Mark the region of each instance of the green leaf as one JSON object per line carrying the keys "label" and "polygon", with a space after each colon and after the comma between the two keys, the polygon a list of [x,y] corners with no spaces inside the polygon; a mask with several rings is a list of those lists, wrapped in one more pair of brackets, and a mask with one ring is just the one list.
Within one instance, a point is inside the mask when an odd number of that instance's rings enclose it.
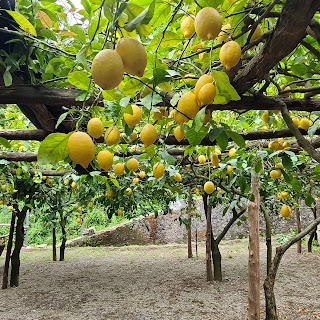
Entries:
{"label": "green leaf", "polygon": [[11,146],[8,140],[2,137],[0,137],[0,144],[7,148],[11,148]]}
{"label": "green leaf", "polygon": [[[139,26],[143,24],[148,24],[152,18],[154,13],[155,3],[155,1],[152,1],[150,5],[144,10],[140,13],[133,19],[124,26],[125,30],[129,32],[131,32],[137,28]],[[130,2],[128,5],[128,9],[132,9],[130,7]]]}
{"label": "green leaf", "polygon": [[85,43],[79,51],[76,56],[76,58],[83,66],[89,73],[90,71],[90,69],[87,62],[87,53],[90,46],[90,44],[86,43]]}
{"label": "green leaf", "polygon": [[145,150],[147,154],[150,158],[153,158],[157,152],[155,145],[151,145],[147,147],[146,146]]}
{"label": "green leaf", "polygon": [[68,74],[68,82],[73,85],[80,89],[84,90],[88,90],[90,85],[90,79],[86,71],[74,71]]}
{"label": "green leaf", "polygon": [[165,70],[161,68],[155,68],[153,71],[154,82],[154,86],[156,86],[161,83],[170,80],[170,76],[168,72]]}
{"label": "green leaf", "polygon": [[113,178],[110,178],[110,181],[115,185],[113,186],[119,187],[120,185],[117,179]]}
{"label": "green leaf", "polygon": [[176,159],[165,150],[159,152],[159,156],[164,160],[170,165],[174,165],[176,163]]}
{"label": "green leaf", "polygon": [[[119,103],[119,104],[122,108],[126,108],[128,105],[130,101],[131,96],[130,98],[130,96],[125,96],[127,97],[122,98]],[[130,114],[132,114],[133,110],[132,112],[132,107],[130,106],[131,111]]]}
{"label": "green leaf", "polygon": [[221,149],[222,151],[226,149],[228,145],[228,137],[226,133],[226,132],[223,131],[216,139],[218,145]]}
{"label": "green leaf", "polygon": [[70,112],[66,112],[60,115],[55,126],[55,128],[59,128],[58,127],[65,119],[69,113]]}
{"label": "green leaf", "polygon": [[216,104],[227,103],[231,100],[240,100],[240,97],[237,92],[234,88],[230,83],[228,75],[225,72],[212,70],[212,74],[215,81],[216,87],[216,96],[214,102]]}
{"label": "green leaf", "polygon": [[8,68],[4,71],[3,75],[4,85],[7,86],[11,86],[12,84],[12,76],[9,70],[11,68]]}
{"label": "green leaf", "polygon": [[18,23],[19,27],[27,33],[33,35],[33,36],[37,36],[37,34],[36,30],[32,24],[22,15],[19,13],[15,11],[6,10],[7,13],[11,15],[14,20]]}
{"label": "green leaf", "polygon": [[240,148],[245,148],[245,141],[243,137],[239,134],[235,132],[229,131],[228,129],[227,134]]}
{"label": "green leaf", "polygon": [[242,175],[238,177],[237,180],[238,183],[240,188],[241,192],[244,192],[247,186],[247,182],[244,176],[242,176]]}
{"label": "green leaf", "polygon": [[305,201],[306,205],[310,207],[313,203],[314,201],[314,199],[310,193],[308,193],[305,197]]}
{"label": "green leaf", "polygon": [[292,161],[290,157],[286,155],[285,154],[282,158],[282,163],[285,168],[290,170],[291,169],[293,165]]}
{"label": "green leaf", "polygon": [[224,130],[224,127],[215,127],[217,128],[212,128],[214,129],[210,130],[209,134],[209,138],[212,143]]}
{"label": "green leaf", "polygon": [[67,144],[69,136],[73,133],[66,134],[62,133],[52,133],[47,136],[41,143],[38,152],[38,162],[42,164],[55,163],[59,161],[63,160],[68,157]]}
{"label": "green leaf", "polygon": [[254,169],[256,173],[258,173],[262,171],[263,166],[262,161],[259,161],[255,166],[255,167]]}
{"label": "green leaf", "polygon": [[202,126],[203,128],[203,121],[205,117],[206,108],[202,108],[196,115],[193,121],[194,130],[197,132],[201,129]]}
{"label": "green leaf", "polygon": [[189,129],[191,130],[186,131],[185,135],[188,141],[191,146],[196,146],[200,144],[207,134],[207,128],[205,127],[200,127],[202,128],[198,131],[194,131],[196,130],[193,128]]}

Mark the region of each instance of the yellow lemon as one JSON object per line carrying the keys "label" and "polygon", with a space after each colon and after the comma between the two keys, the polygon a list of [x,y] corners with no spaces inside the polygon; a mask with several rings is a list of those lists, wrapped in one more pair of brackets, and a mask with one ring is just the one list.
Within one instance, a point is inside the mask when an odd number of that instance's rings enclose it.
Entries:
{"label": "yellow lemon", "polygon": [[315,184],[315,180],[311,179],[310,182],[310,184]]}
{"label": "yellow lemon", "polygon": [[260,26],[261,25],[258,25],[255,30],[250,39],[250,43],[253,42],[263,35],[263,32]]}
{"label": "yellow lemon", "polygon": [[83,219],[81,217],[77,217],[76,220],[77,223],[79,224],[83,224]]}
{"label": "yellow lemon", "polygon": [[63,182],[65,186],[68,186],[69,184],[69,179],[65,179]]}
{"label": "yellow lemon", "polygon": [[180,25],[181,32],[183,36],[183,37],[188,39],[191,38],[195,31],[194,20],[189,16],[185,17],[181,20],[181,27]]}
{"label": "yellow lemon", "polygon": [[162,163],[158,162],[153,166],[153,174],[156,179],[161,179],[159,178],[163,177],[164,173],[164,165]]}
{"label": "yellow lemon", "polygon": [[132,182],[135,184],[139,183],[139,179],[140,178],[136,177],[134,178],[133,178]]}
{"label": "yellow lemon", "polygon": [[292,118],[292,120],[295,126],[298,127],[299,127],[300,123],[300,119],[298,118]]}
{"label": "yellow lemon", "polygon": [[196,44],[192,46],[191,45],[191,50],[194,52],[198,52],[198,50],[200,50],[204,48],[204,44],[205,43],[201,42],[197,44]]}
{"label": "yellow lemon", "polygon": [[281,170],[279,169],[275,169],[277,170],[272,170],[270,173],[270,177],[273,179],[280,179],[282,175]]}
{"label": "yellow lemon", "polygon": [[307,118],[301,118],[300,122],[299,123],[299,127],[306,131],[308,131],[309,128],[311,124],[311,121]]}
{"label": "yellow lemon", "polygon": [[120,56],[116,51],[109,49],[104,49],[98,53],[95,57],[92,62],[92,67],[91,69],[92,77],[96,84],[100,86],[102,89],[107,90],[113,89],[119,85],[123,78],[124,72],[124,67],[123,62]]}
{"label": "yellow lemon", "polygon": [[121,209],[118,209],[117,211],[117,215],[120,216],[122,216],[123,212]]}
{"label": "yellow lemon", "polygon": [[203,155],[199,155],[198,160],[199,164],[204,164],[206,161],[206,157]]}
{"label": "yellow lemon", "polygon": [[229,158],[230,157],[232,157],[236,156],[236,148],[231,148],[228,153]]}
{"label": "yellow lemon", "polygon": [[286,141],[285,142],[284,141],[282,145],[283,147],[283,148],[287,150],[291,148],[291,146],[290,142]]}
{"label": "yellow lemon", "polygon": [[137,139],[138,137],[137,132],[134,130],[133,130],[129,137],[130,137],[130,140],[133,141]]}
{"label": "yellow lemon", "polygon": [[195,94],[197,98],[199,93],[199,92],[204,85],[209,83],[213,83],[213,79],[212,75],[206,74],[204,74],[198,79],[195,85],[194,91],[194,95]]}
{"label": "yellow lemon", "polygon": [[218,154],[217,153],[213,153],[211,156],[211,161],[214,166],[217,167],[219,166],[220,161],[218,157]]}
{"label": "yellow lemon", "polygon": [[227,25],[223,25],[219,34],[218,35],[218,39],[217,37],[218,43],[221,43],[225,41],[228,37],[232,30],[232,28],[230,24],[225,24]]}
{"label": "yellow lemon", "polygon": [[129,196],[132,195],[132,190],[129,186],[125,191],[125,194]]}
{"label": "yellow lemon", "polygon": [[98,118],[92,118],[88,121],[87,128],[87,133],[93,138],[97,139],[101,137],[103,133],[104,127],[103,122]]}
{"label": "yellow lemon", "polygon": [[104,138],[107,145],[110,146],[115,144],[118,143],[120,137],[120,133],[119,129],[115,126],[111,126],[106,130]]}
{"label": "yellow lemon", "polygon": [[118,42],[115,48],[115,50],[120,56],[123,62],[124,67],[124,71],[130,74],[142,77],[147,64],[147,54],[143,45],[137,40],[133,38],[127,37],[122,37]]}
{"label": "yellow lemon", "polygon": [[188,91],[180,97],[178,104],[177,110],[174,117],[175,121],[179,124],[181,124],[188,121],[189,119],[193,119],[199,110],[199,105],[196,96],[193,92],[189,91]]}
{"label": "yellow lemon", "polygon": [[114,172],[116,176],[121,176],[123,174],[125,167],[123,163],[117,163],[114,167]]}
{"label": "yellow lemon", "polygon": [[105,196],[109,198],[113,198],[114,194],[112,190],[108,191],[105,193]]}
{"label": "yellow lemon", "polygon": [[97,161],[101,169],[102,169],[105,171],[106,171],[112,166],[113,162],[113,155],[110,151],[106,150],[103,150],[99,152],[97,156]]}
{"label": "yellow lemon", "polygon": [[76,182],[73,181],[71,184],[71,188],[74,189],[75,189],[77,185]]}
{"label": "yellow lemon", "polygon": [[228,71],[239,63],[242,54],[240,45],[237,42],[233,41],[229,41],[222,46],[219,53],[220,62],[226,69]]}
{"label": "yellow lemon", "polygon": [[129,170],[134,172],[138,170],[139,164],[138,160],[134,159],[136,158],[132,158],[128,160],[126,164],[128,169],[129,169]]}
{"label": "yellow lemon", "polygon": [[180,142],[182,139],[183,141],[184,135],[185,137],[185,132],[183,128],[181,126],[177,126],[174,130],[174,135],[177,141]]}
{"label": "yellow lemon", "polygon": [[142,113],[140,107],[139,107],[136,105],[132,105],[132,114],[128,113],[124,113],[124,120],[130,129],[131,128],[132,128],[140,122]]}
{"label": "yellow lemon", "polygon": [[282,198],[286,198],[290,195],[289,194],[287,191],[283,191],[282,193],[281,191],[282,197]]}
{"label": "yellow lemon", "polygon": [[146,124],[142,129],[140,133],[140,139],[144,145],[144,147],[147,147],[151,145],[156,141],[157,137],[157,132],[155,128],[152,124]]}
{"label": "yellow lemon", "polygon": [[282,163],[280,162],[278,163],[274,166],[278,169],[284,169],[284,167]]}
{"label": "yellow lemon", "polygon": [[214,193],[212,192],[215,190],[215,186],[213,182],[211,181],[207,181],[204,185],[204,191],[208,194]]}
{"label": "yellow lemon", "polygon": [[200,39],[207,40],[211,40],[215,39],[218,35],[221,29],[222,25],[222,20],[220,15],[218,11],[215,9],[211,7],[205,7],[200,10],[197,14],[194,22],[195,28],[197,35]]}
{"label": "yellow lemon", "polygon": [[268,144],[268,148],[274,151],[279,150],[280,150],[280,145],[278,141],[275,140],[273,141]]}
{"label": "yellow lemon", "polygon": [[144,171],[140,171],[139,173],[139,177],[142,179],[145,178],[146,174]]}
{"label": "yellow lemon", "polygon": [[269,117],[269,112],[268,111],[264,111],[261,117],[262,121],[266,123],[269,121],[270,115]]}
{"label": "yellow lemon", "polygon": [[227,173],[230,174],[233,172],[233,166],[232,165],[228,165],[227,168]]}
{"label": "yellow lemon", "polygon": [[89,209],[90,208],[93,208],[94,205],[92,201],[91,200],[88,204]]}
{"label": "yellow lemon", "polygon": [[175,181],[180,182],[182,181],[182,177],[180,173],[176,173],[174,177]]}
{"label": "yellow lemon", "polygon": [[198,100],[200,101],[200,105],[202,106],[204,105],[211,104],[213,101],[215,97],[216,93],[216,88],[214,84],[212,83],[208,83],[204,85],[203,85],[198,94]]}
{"label": "yellow lemon", "polygon": [[74,163],[79,164],[84,168],[87,168],[90,162],[93,160],[94,156],[94,144],[91,138],[87,133],[81,132],[75,132],[70,135],[70,136],[68,140],[67,145],[68,154],[70,158]]}
{"label": "yellow lemon", "polygon": [[283,218],[288,218],[292,216],[292,211],[291,207],[287,205],[283,205],[280,210],[280,213]]}
{"label": "yellow lemon", "polygon": [[163,117],[168,117],[169,114],[167,109],[165,108],[167,107],[160,107],[158,108],[159,112],[153,112],[154,118],[156,120],[160,120],[158,121],[162,120]]}

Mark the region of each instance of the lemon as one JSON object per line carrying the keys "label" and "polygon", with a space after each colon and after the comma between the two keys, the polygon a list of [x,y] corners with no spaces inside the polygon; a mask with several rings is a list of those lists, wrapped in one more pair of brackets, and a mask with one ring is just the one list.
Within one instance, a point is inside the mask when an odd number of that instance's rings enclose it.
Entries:
{"label": "lemon", "polygon": [[185,135],[185,131],[184,130],[181,126],[177,126],[174,130],[174,135],[177,141],[179,142],[183,139]]}
{"label": "lemon", "polygon": [[88,121],[87,128],[87,133],[93,138],[97,139],[101,137],[103,133],[104,128],[103,123],[100,118],[92,118]]}
{"label": "lemon", "polygon": [[205,112],[205,116],[203,120],[203,124],[206,125],[211,119],[211,111],[207,109]]}
{"label": "lemon", "polygon": [[200,194],[200,192],[198,188],[195,188],[194,192],[198,197]]}
{"label": "lemon", "polygon": [[139,183],[139,179],[140,178],[136,177],[134,178],[133,178],[132,182],[135,184]]}
{"label": "lemon", "polygon": [[308,131],[309,128],[311,124],[311,121],[307,118],[301,118],[300,122],[299,123],[299,127],[306,131]]}
{"label": "lemon", "polygon": [[195,29],[194,20],[189,16],[182,18],[181,23],[181,27],[180,25],[181,32],[183,36],[183,37],[188,39],[191,38],[195,31]]}
{"label": "lemon", "polygon": [[315,184],[315,180],[311,179],[310,182],[310,184]]}
{"label": "lemon", "polygon": [[129,137],[130,137],[130,140],[133,141],[137,139],[138,137],[137,132],[134,130],[133,130]]}
{"label": "lemon", "polygon": [[124,113],[124,120],[130,129],[131,128],[132,128],[140,122],[142,113],[140,107],[139,107],[136,105],[132,105],[132,114],[126,113]]}
{"label": "lemon", "polygon": [[127,37],[122,37],[118,42],[115,48],[115,50],[120,56],[123,62],[124,67],[124,71],[130,74],[142,77],[147,64],[147,54],[143,45],[137,40],[133,38]]}
{"label": "lemon", "polygon": [[217,187],[217,191],[220,193],[222,190],[220,187]]}
{"label": "lemon", "polygon": [[144,147],[147,147],[151,145],[156,141],[157,137],[157,132],[155,128],[152,124],[146,124],[142,129],[140,133],[140,139],[144,145]]}
{"label": "lemon", "polygon": [[182,177],[180,173],[176,173],[174,177],[175,181],[180,182],[182,181]]}
{"label": "lemon", "polygon": [[92,77],[96,84],[98,85],[103,89],[108,90],[113,89],[119,85],[123,78],[124,72],[124,67],[123,62],[120,56],[116,51],[109,49],[104,49],[98,53],[95,57],[92,62],[92,67],[91,69]]}
{"label": "lemon", "polygon": [[295,126],[298,127],[299,127],[300,123],[300,119],[298,118],[292,118],[292,120]]}
{"label": "lemon", "polygon": [[233,166],[232,165],[228,165],[227,168],[227,173],[230,174],[233,172]]}
{"label": "lemon", "polygon": [[122,216],[123,212],[121,209],[118,209],[117,212],[118,216]]}
{"label": "lemon", "polygon": [[110,146],[115,144],[118,143],[120,137],[120,133],[119,129],[115,126],[111,126],[106,130],[104,138],[107,145]]}
{"label": "lemon", "polygon": [[13,211],[13,206],[9,206],[7,207],[8,211]]}
{"label": "lemon", "polygon": [[236,148],[231,148],[228,153],[229,158],[230,157],[232,157],[236,156]]}
{"label": "lemon", "polygon": [[132,158],[128,160],[126,164],[128,169],[129,169],[129,170],[134,172],[138,170],[139,164],[138,160],[134,159],[136,158]]}
{"label": "lemon", "polygon": [[228,71],[239,63],[241,56],[241,48],[239,44],[237,42],[233,41],[229,41],[222,46],[219,53],[220,62],[226,69]]}
{"label": "lemon", "polygon": [[221,149],[218,147],[214,147],[214,153],[218,154],[216,155],[221,155]]}
{"label": "lemon", "polygon": [[109,198],[113,198],[114,194],[112,190],[108,191],[105,193],[105,196]]}
{"label": "lemon", "polygon": [[206,161],[206,157],[203,155],[199,155],[198,160],[199,164],[204,164]]}
{"label": "lemon", "polygon": [[162,163],[158,162],[153,166],[153,174],[156,179],[161,179],[159,178],[163,177],[164,173],[164,167]]}
{"label": "lemon", "polygon": [[274,166],[278,169],[284,169],[284,167],[282,163],[280,162],[278,163]]}
{"label": "lemon", "polygon": [[129,186],[125,191],[125,194],[129,196],[132,195],[132,190]]}
{"label": "lemon", "polygon": [[217,39],[219,44],[225,41],[228,37],[232,30],[232,28],[230,24],[225,24],[227,25],[223,25],[219,34],[218,33],[218,37]]}
{"label": "lemon", "polygon": [[263,32],[260,26],[261,25],[258,25],[255,30],[250,39],[250,43],[253,42],[263,35]]}
{"label": "lemon", "polygon": [[204,105],[211,104],[213,101],[216,94],[216,88],[214,84],[212,83],[208,83],[204,85],[203,85],[198,94],[198,100],[200,101],[200,105],[202,106]]}
{"label": "lemon", "polygon": [[91,200],[88,204],[89,209],[90,208],[93,208],[94,205],[92,201]]}
{"label": "lemon", "polygon": [[197,35],[200,39],[207,40],[211,40],[215,39],[218,35],[221,29],[222,25],[222,20],[220,15],[219,12],[215,9],[211,7],[206,7],[202,9],[197,13],[194,23]]}
{"label": "lemon", "polygon": [[292,211],[291,207],[287,205],[283,205],[280,210],[280,213],[283,218],[288,218],[292,216]]}
{"label": "lemon", "polygon": [[69,179],[65,179],[63,182],[65,186],[68,186],[69,184]]}
{"label": "lemon", "polygon": [[289,195],[290,194],[286,191],[282,191],[284,192],[281,192],[282,198],[287,198]]}
{"label": "lemon", "polygon": [[160,107],[158,108],[159,112],[153,112],[154,118],[154,119],[159,121],[162,120],[163,117],[168,117],[168,113],[169,114],[167,109],[165,108],[167,107]]}
{"label": "lemon", "polygon": [[204,74],[198,79],[195,85],[194,91],[194,95],[195,93],[196,97],[198,97],[199,92],[202,87],[206,84],[211,83],[213,83],[213,79],[212,75],[206,74]]}
{"label": "lemon", "polygon": [[217,153],[213,153],[211,156],[211,161],[214,166],[217,167],[219,166],[220,161],[218,157],[218,154]]}
{"label": "lemon", "polygon": [[114,167],[114,172],[116,176],[121,176],[123,174],[125,167],[123,163],[117,163]]}
{"label": "lemon", "polygon": [[140,171],[139,173],[139,177],[142,179],[145,178],[146,174],[144,171]]}
{"label": "lemon", "polygon": [[79,224],[83,224],[83,219],[81,217],[77,217],[76,220],[77,223]]}
{"label": "lemon", "polygon": [[283,141],[282,147],[283,145],[283,149],[289,150],[291,147],[291,146],[290,142],[286,141],[284,143]]}
{"label": "lemon", "polygon": [[76,182],[73,181],[71,184],[71,188],[74,189],[75,189],[77,185]]}
{"label": "lemon", "polygon": [[78,207],[80,208],[77,208],[77,212],[81,213],[82,211],[82,207]]}
{"label": "lemon", "polygon": [[189,120],[189,119],[193,119],[199,110],[199,105],[196,96],[193,92],[189,91],[188,91],[180,97],[178,104],[177,110],[174,117],[175,121],[179,124],[181,124]]}
{"label": "lemon", "polygon": [[81,132],[75,132],[70,135],[70,136],[68,140],[67,145],[68,154],[70,158],[74,163],[79,164],[84,168],[87,168],[90,162],[93,160],[94,156],[94,144],[91,138],[87,133]]}
{"label": "lemon", "polygon": [[204,48],[204,44],[203,42],[199,42],[199,43],[192,46],[191,45],[191,50],[194,52],[198,52],[200,50]]}
{"label": "lemon", "polygon": [[113,155],[110,151],[106,150],[103,150],[99,152],[97,156],[97,161],[100,167],[101,168],[105,171],[106,171],[112,166],[113,162]]}
{"label": "lemon", "polygon": [[278,141],[272,141],[268,144],[268,148],[274,151],[279,150],[280,150],[280,145]]}
{"label": "lemon", "polygon": [[207,181],[204,185],[204,191],[208,194],[214,193],[212,192],[215,190],[215,186],[213,182],[211,181]]}
{"label": "lemon", "polygon": [[269,112],[268,111],[264,111],[261,117],[262,121],[265,123],[267,123],[269,121],[270,115],[269,117]]}
{"label": "lemon", "polygon": [[270,173],[270,177],[273,179],[280,179],[282,174],[280,169],[275,169],[277,170],[272,170]]}

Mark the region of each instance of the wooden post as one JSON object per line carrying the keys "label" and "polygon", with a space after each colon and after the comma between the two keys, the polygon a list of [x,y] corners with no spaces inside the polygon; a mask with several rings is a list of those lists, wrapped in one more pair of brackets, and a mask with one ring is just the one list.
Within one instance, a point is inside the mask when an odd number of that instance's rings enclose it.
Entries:
{"label": "wooden post", "polygon": [[[301,226],[301,222],[300,211],[298,207],[295,211],[296,211],[296,221],[297,229],[297,233],[300,233],[302,228]],[[301,239],[297,241],[297,253],[302,253],[302,243]]]}
{"label": "wooden post", "polygon": [[191,214],[192,204],[192,192],[190,187],[189,189],[188,206],[188,219],[187,234],[188,252],[188,258],[192,258],[193,257],[192,248],[192,241],[191,243],[192,237],[192,218]]}
{"label": "wooden post", "polygon": [[53,257],[53,261],[57,261],[57,257],[56,242],[56,229],[57,228],[53,227],[52,232],[52,246],[53,252],[52,250]]}
{"label": "wooden post", "polygon": [[254,202],[248,201],[247,209],[248,213],[249,231],[249,252],[248,275],[248,281],[249,285],[248,296],[248,320],[260,320],[260,272],[259,249],[259,212],[260,204],[259,183],[258,176],[253,176],[251,180],[251,190],[254,197]]}
{"label": "wooden post", "polygon": [[211,245],[211,235],[212,231],[211,218],[211,208],[208,204],[208,194],[204,193],[203,197],[203,201],[206,218],[207,223],[206,228],[206,266],[207,280],[208,282],[213,280],[212,264]]}

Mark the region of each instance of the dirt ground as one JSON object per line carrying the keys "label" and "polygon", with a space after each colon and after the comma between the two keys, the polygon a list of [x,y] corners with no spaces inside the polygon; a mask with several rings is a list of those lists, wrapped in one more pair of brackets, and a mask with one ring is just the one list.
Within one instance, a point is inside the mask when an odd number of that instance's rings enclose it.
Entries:
{"label": "dirt ground", "polygon": [[[145,246],[136,246],[117,248],[104,247],[96,248],[67,248],[65,262],[52,262],[50,249],[24,249],[22,255],[20,287],[0,291],[0,320],[7,320],[92,320],[171,320],[187,319],[207,320],[246,320],[247,296],[247,240],[234,240],[222,242],[223,283],[207,283],[205,275],[205,250],[203,242],[199,246],[199,258],[186,259],[187,250],[185,245]],[[279,270],[276,285],[276,299],[280,319],[297,320],[313,320],[320,319],[320,253],[305,254],[297,255],[294,248],[285,254]],[[262,278],[265,277],[265,245],[261,243]],[[2,277],[4,255],[0,259],[0,272]],[[264,306],[263,292],[261,288],[261,301]],[[263,305],[261,319],[265,318]]]}

